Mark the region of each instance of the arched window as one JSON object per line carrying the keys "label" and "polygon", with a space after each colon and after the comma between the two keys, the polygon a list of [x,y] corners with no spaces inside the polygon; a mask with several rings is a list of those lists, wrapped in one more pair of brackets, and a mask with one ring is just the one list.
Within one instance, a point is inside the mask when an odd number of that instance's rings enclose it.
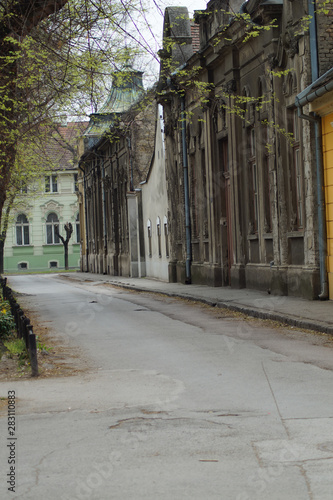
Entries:
{"label": "arched window", "polygon": [[78,212],[76,219],[75,225],[76,229],[76,243],[80,243],[80,225],[79,214]]}
{"label": "arched window", "polygon": [[47,216],[46,223],[46,240],[47,244],[58,244],[60,240],[59,241],[59,237],[55,234],[55,226],[60,224],[59,223],[58,217],[56,213],[51,213]]}
{"label": "arched window", "polygon": [[19,245],[28,245],[30,244],[29,235],[29,223],[27,218],[25,214],[21,214],[17,216],[16,225],[16,244]]}

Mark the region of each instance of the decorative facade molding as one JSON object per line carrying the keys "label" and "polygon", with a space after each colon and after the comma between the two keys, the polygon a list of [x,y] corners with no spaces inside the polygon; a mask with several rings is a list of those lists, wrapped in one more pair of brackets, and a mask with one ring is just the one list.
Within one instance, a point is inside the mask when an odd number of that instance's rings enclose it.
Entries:
{"label": "decorative facade molding", "polygon": [[62,218],[63,212],[63,208],[64,206],[56,201],[52,200],[49,200],[49,201],[40,206],[41,211],[42,219],[45,219],[48,213],[52,212],[56,212],[59,216],[61,218]]}

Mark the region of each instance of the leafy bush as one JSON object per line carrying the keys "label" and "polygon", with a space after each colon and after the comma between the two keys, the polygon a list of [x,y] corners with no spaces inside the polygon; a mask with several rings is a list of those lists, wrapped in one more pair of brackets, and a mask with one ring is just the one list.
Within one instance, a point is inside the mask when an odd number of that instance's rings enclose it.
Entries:
{"label": "leafy bush", "polygon": [[10,306],[11,305],[7,302],[9,301],[4,301],[0,295],[0,338],[8,338],[12,333],[14,329],[15,331],[15,324],[14,319],[11,313]]}

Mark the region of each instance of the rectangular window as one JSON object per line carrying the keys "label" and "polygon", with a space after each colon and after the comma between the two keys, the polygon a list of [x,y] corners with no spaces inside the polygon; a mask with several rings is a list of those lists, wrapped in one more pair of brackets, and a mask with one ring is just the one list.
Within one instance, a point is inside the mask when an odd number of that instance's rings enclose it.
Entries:
{"label": "rectangular window", "polygon": [[166,223],[164,223],[164,231],[165,241],[166,253],[166,257],[169,257],[169,248],[168,231],[168,224]]}
{"label": "rectangular window", "polygon": [[301,167],[300,162],[300,149],[295,147],[294,152],[295,171],[296,181],[296,188],[297,208],[298,227],[303,227],[303,207],[302,184]]}
{"label": "rectangular window", "polygon": [[148,245],[149,257],[152,257],[152,244],[151,240],[152,238],[151,231],[151,227],[149,226],[147,227],[148,235]]}
{"label": "rectangular window", "polygon": [[25,225],[24,227],[23,225],[23,239],[24,243],[22,244],[27,245],[29,245],[29,226]]}
{"label": "rectangular window", "polygon": [[263,173],[263,183],[264,217],[264,233],[272,233],[272,217],[271,194],[270,164],[269,153],[270,149],[269,145],[268,128],[267,126],[262,126],[260,130],[262,149],[261,159],[262,163]]}
{"label": "rectangular window", "polygon": [[28,245],[30,244],[29,235],[29,226],[27,225],[19,224],[21,225],[16,225],[16,244],[19,246]]}
{"label": "rectangular window", "polygon": [[303,176],[301,155],[300,134],[300,120],[296,109],[290,109],[288,112],[289,131],[292,135],[291,152],[289,156],[290,160],[290,173],[291,185],[290,194],[291,192],[290,207],[291,215],[290,217],[292,230],[296,230],[303,229],[304,223],[304,204],[303,181]]}
{"label": "rectangular window", "polygon": [[76,243],[80,243],[80,224],[78,223],[76,223]]}
{"label": "rectangular window", "polygon": [[46,227],[46,234],[47,244],[53,245],[54,244],[59,244],[60,242],[59,236],[55,233],[55,229],[54,225],[50,224],[47,224]]}
{"label": "rectangular window", "polygon": [[53,244],[53,227],[52,225],[48,225],[46,226],[47,234],[47,244]]}
{"label": "rectangular window", "polygon": [[253,226],[254,232],[258,232],[258,195],[257,174],[257,167],[255,163],[252,163],[251,167],[252,169],[252,192],[253,214]]}
{"label": "rectangular window", "polygon": [[254,157],[256,154],[255,137],[255,130],[253,126],[250,130],[250,147],[251,157]]}
{"label": "rectangular window", "polygon": [[16,229],[16,239],[17,245],[23,245],[23,243],[22,226],[17,226]]}
{"label": "rectangular window", "polygon": [[157,224],[157,230],[158,246],[158,253],[159,257],[162,257],[161,244],[161,228],[160,224]]}
{"label": "rectangular window", "polygon": [[257,167],[255,153],[256,155],[256,143],[255,128],[251,127],[247,129],[248,157],[248,161],[249,169],[248,173],[249,177],[249,207],[250,211],[249,232],[253,234],[258,232],[259,224],[259,215],[258,184]]}
{"label": "rectangular window", "polygon": [[46,176],[45,179],[45,192],[50,193],[56,193],[58,192],[57,177],[56,175],[52,175],[50,176]]}
{"label": "rectangular window", "polygon": [[78,192],[78,174],[76,174],[78,173],[74,174],[74,192]]}

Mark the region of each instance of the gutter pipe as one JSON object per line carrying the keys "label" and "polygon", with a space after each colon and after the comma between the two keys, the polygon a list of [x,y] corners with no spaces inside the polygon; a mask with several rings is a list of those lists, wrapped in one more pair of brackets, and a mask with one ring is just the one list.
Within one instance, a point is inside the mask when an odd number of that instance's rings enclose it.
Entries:
{"label": "gutter pipe", "polygon": [[305,115],[303,112],[304,105],[327,92],[324,87],[330,88],[333,82],[329,82],[327,86],[320,87],[318,90],[311,92],[314,86],[314,81],[317,84],[325,80],[327,76],[324,75],[318,79],[318,51],[316,33],[316,21],[313,0],[308,0],[308,8],[311,19],[309,28],[310,42],[310,49],[312,84],[296,97],[295,104],[298,109],[298,116],[311,122],[314,124],[315,140],[316,166],[317,188],[318,231],[319,247],[319,256],[320,278],[321,291],[318,297],[321,301],[328,299],[328,287],[326,261],[327,246],[325,212],[323,167],[321,140],[321,120],[318,116]]}
{"label": "gutter pipe", "polygon": [[[324,95],[329,91],[333,90],[333,67],[324,74],[313,83],[300,93],[296,97],[297,104],[296,105],[301,107],[307,104]],[[332,79],[327,81],[330,77]]]}
{"label": "gutter pipe", "polygon": [[188,160],[187,155],[186,132],[186,127],[185,104],[185,98],[183,94],[181,97],[181,115],[182,125],[181,130],[182,140],[183,162],[184,186],[185,219],[186,241],[186,258],[185,271],[186,269],[185,282],[187,284],[191,284],[191,262],[192,258],[191,251],[191,233],[190,210],[189,188],[188,173]]}

